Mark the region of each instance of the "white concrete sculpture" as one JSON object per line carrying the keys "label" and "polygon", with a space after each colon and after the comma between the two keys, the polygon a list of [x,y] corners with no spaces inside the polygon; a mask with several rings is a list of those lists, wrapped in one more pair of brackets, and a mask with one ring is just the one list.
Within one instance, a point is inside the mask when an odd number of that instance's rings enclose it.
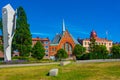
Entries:
{"label": "white concrete sculpture", "polygon": [[3,33],[4,47],[4,61],[10,61],[11,59],[11,49],[12,41],[16,27],[16,13],[13,8],[12,8],[10,4],[8,4],[2,8],[2,19],[3,29]]}

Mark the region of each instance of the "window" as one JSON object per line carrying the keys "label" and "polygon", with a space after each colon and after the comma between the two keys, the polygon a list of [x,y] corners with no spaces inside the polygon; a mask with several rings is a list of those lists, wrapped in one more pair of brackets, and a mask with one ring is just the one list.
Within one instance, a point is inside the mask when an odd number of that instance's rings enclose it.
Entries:
{"label": "window", "polygon": [[45,41],[44,44],[48,44],[48,41]]}
{"label": "window", "polygon": [[48,46],[45,46],[45,48],[48,48]]}
{"label": "window", "polygon": [[62,49],[64,49],[64,45],[62,45]]}
{"label": "window", "polygon": [[62,48],[71,54],[72,54],[72,45],[70,43],[66,42],[66,43],[62,45]]}
{"label": "window", "polygon": [[48,54],[45,55],[48,56]]}
{"label": "window", "polygon": [[87,45],[87,42],[85,42],[85,45]]}
{"label": "window", "polygon": [[56,48],[52,48],[52,51],[56,51]]}
{"label": "window", "polygon": [[45,50],[45,52],[48,52],[48,50]]}
{"label": "window", "polygon": [[103,43],[102,44],[103,46]]}
{"label": "window", "polygon": [[52,48],[52,51],[54,51],[54,48]]}
{"label": "window", "polygon": [[65,43],[65,49],[68,53],[69,49],[69,44],[67,43]]}
{"label": "window", "polygon": [[106,43],[103,44],[106,45]]}
{"label": "window", "polygon": [[88,42],[88,46],[90,43],[91,42]]}
{"label": "window", "polygon": [[109,46],[111,46],[111,43],[109,43]]}
{"label": "window", "polygon": [[72,53],[72,46],[70,44],[69,49]]}

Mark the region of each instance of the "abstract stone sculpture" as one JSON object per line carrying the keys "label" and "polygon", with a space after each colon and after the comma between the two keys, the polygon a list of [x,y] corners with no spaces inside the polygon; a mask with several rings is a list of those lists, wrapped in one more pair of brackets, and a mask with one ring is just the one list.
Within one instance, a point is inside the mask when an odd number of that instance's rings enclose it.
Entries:
{"label": "abstract stone sculpture", "polygon": [[4,61],[10,61],[11,59],[11,49],[12,41],[16,27],[16,13],[13,8],[12,8],[10,4],[8,4],[2,8],[2,19],[3,29],[3,33],[4,47]]}

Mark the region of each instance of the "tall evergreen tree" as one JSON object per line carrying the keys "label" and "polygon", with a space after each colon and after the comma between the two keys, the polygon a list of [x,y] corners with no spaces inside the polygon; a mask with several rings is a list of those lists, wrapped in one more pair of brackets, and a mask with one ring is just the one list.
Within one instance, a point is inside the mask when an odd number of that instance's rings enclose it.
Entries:
{"label": "tall evergreen tree", "polygon": [[16,30],[13,40],[13,50],[18,50],[20,52],[20,56],[28,57],[30,54],[32,42],[32,39],[29,27],[29,24],[27,22],[27,17],[25,12],[23,8],[21,7],[20,6],[17,10],[17,19]]}
{"label": "tall evergreen tree", "polygon": [[2,22],[2,18],[0,18],[0,27],[1,33],[3,28]]}
{"label": "tall evergreen tree", "polygon": [[96,44],[96,40],[92,37],[91,39],[90,37],[90,45],[89,43],[90,48],[90,52],[93,53],[94,53],[95,49],[96,48],[94,48]]}
{"label": "tall evergreen tree", "polygon": [[[1,34],[0,35],[4,34],[3,33],[3,27],[2,22],[2,18],[0,18],[0,28]],[[3,44],[2,45],[1,43],[3,43],[3,37],[2,38],[0,41],[0,46],[0,50],[3,51]]]}

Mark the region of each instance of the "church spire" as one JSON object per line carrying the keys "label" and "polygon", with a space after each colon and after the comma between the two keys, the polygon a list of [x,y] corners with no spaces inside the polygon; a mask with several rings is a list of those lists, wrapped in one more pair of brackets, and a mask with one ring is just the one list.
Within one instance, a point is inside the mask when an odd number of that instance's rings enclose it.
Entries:
{"label": "church spire", "polygon": [[65,31],[65,23],[63,18],[62,30],[64,33]]}

